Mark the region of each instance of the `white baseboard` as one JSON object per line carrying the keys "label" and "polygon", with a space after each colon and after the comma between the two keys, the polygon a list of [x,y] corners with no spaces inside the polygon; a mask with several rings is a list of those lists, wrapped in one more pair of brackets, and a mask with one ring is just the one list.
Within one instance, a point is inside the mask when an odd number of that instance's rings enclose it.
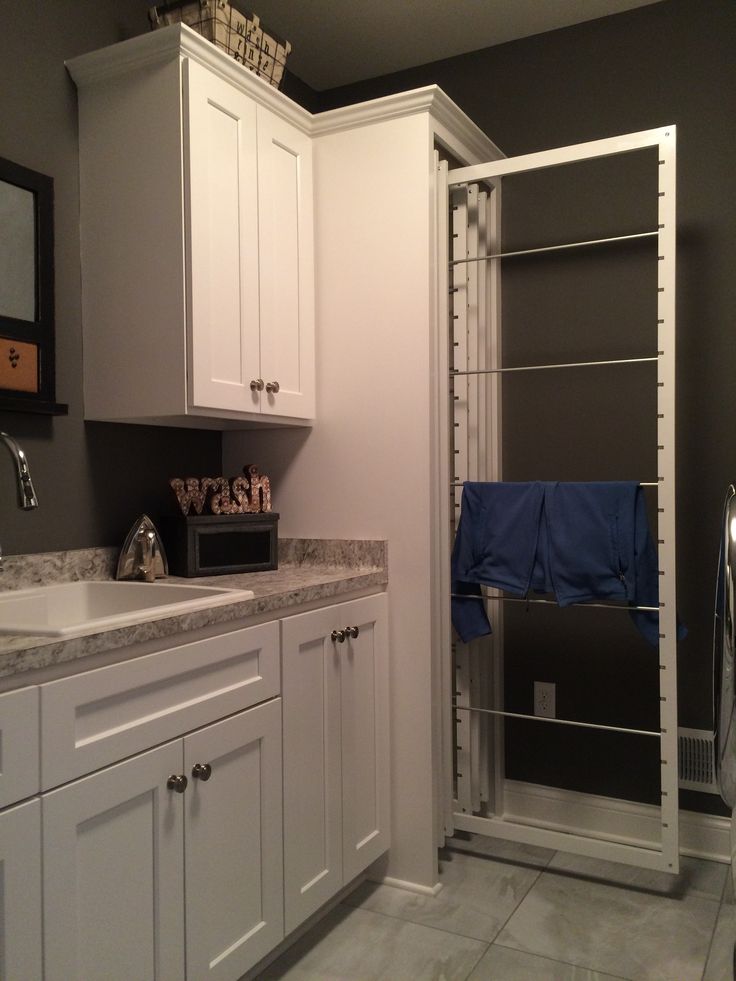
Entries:
{"label": "white baseboard", "polygon": [[426,886],[416,883],[410,881],[402,880],[389,876],[385,876],[372,881],[379,881],[380,883],[402,889],[419,895],[436,896],[442,888],[442,883],[438,882],[433,886]]}
{"label": "white baseboard", "polygon": [[[505,809],[504,820],[542,827],[547,829],[648,848],[656,847],[660,833],[660,810],[654,806],[516,781],[506,780],[504,793]],[[679,816],[680,854],[726,863],[730,862],[730,820],[724,817],[681,810]]]}

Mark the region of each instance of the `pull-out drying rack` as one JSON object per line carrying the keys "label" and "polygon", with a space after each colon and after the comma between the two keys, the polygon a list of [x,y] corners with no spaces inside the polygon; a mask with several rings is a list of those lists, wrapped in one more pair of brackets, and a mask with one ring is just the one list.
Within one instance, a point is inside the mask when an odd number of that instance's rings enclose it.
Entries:
{"label": "pull-out drying rack", "polygon": [[[443,619],[448,655],[444,664],[443,751],[446,790],[441,822],[445,835],[461,830],[674,872],[678,871],[678,806],[675,545],[675,126],[452,170],[440,163],[440,199],[448,209],[448,224],[439,223],[440,255],[445,247],[448,273],[442,284],[449,294],[447,357],[440,386],[441,403],[450,406],[446,437],[440,439],[448,464],[443,572]],[[503,607],[510,603],[555,605],[549,599],[521,599],[484,588],[483,600],[494,610],[494,637],[466,644],[451,639],[449,621],[449,555],[460,507],[460,490],[465,480],[501,480],[501,383],[505,373],[581,370],[610,366],[614,371],[639,362],[656,365],[657,435],[657,474],[642,475],[641,485],[656,496],[659,606],[641,608],[659,611],[659,649],[651,654],[659,661],[659,728],[641,729],[568,719],[545,719],[522,712],[506,711],[503,704]],[[657,349],[634,357],[506,366],[501,361],[501,262],[520,256],[594,248],[646,239],[657,241]],[[622,830],[606,826],[582,832],[550,815],[547,821],[514,816],[506,805],[503,748],[505,718],[649,737],[660,741],[660,793],[658,833],[634,842]],[[500,249],[501,185],[505,176],[651,148],[657,147],[658,220],[656,229],[537,248],[504,251]],[[624,606],[606,602],[586,605],[614,611],[629,610]]]}

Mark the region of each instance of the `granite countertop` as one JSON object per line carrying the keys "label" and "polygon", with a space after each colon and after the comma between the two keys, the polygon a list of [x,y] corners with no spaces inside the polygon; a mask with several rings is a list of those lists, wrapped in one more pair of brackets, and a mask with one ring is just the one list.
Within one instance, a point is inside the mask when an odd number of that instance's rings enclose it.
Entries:
{"label": "granite countertop", "polygon": [[[186,579],[170,577],[165,581],[252,590],[255,596],[212,608],[68,638],[22,635],[0,635],[0,679],[65,664],[88,657],[230,622],[251,618],[268,619],[271,612],[274,618],[320,602],[345,598],[351,593],[384,587],[388,582],[387,547],[383,541],[284,539],[279,541],[279,568],[273,571]],[[5,557],[0,575],[0,591],[56,582],[113,579],[118,550],[112,547]],[[31,674],[23,682],[34,683]]]}

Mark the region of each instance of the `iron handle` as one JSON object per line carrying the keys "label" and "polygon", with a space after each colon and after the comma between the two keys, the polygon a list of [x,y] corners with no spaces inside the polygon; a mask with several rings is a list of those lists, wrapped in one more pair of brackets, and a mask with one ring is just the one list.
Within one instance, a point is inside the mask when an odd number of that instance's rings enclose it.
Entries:
{"label": "iron handle", "polygon": [[353,639],[359,637],[359,627],[356,625],[345,628],[345,632],[348,637]]}
{"label": "iron handle", "polygon": [[184,793],[188,784],[187,777],[183,774],[177,775],[172,773],[167,780],[167,788],[180,794]]}
{"label": "iron handle", "polygon": [[204,781],[209,780],[212,774],[212,769],[209,763],[197,763],[193,766],[192,773],[192,777]]}
{"label": "iron handle", "polygon": [[331,634],[331,640],[334,642],[343,643],[346,638],[346,634],[345,630],[333,630]]}
{"label": "iron handle", "polygon": [[280,385],[278,381],[274,381],[272,382],[268,382],[265,387],[268,394],[274,394],[278,393],[280,389]]}
{"label": "iron handle", "polygon": [[255,392],[259,392],[263,391],[264,387],[264,380],[259,378],[251,380],[250,385],[251,391]]}

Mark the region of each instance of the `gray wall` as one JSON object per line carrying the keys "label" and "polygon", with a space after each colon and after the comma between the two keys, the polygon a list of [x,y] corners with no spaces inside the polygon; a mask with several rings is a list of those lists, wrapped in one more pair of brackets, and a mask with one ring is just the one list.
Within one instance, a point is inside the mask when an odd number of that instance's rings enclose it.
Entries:
{"label": "gray wall", "polygon": [[[667,0],[637,10],[477,52],[321,94],[324,109],[437,82],[509,156],[675,123],[678,128],[678,396],[677,437],[679,606],[690,632],[679,651],[681,725],[708,728],[711,724],[710,654],[713,593],[722,500],[727,484],[736,479],[736,436],[732,427],[736,406],[736,333],[732,324],[736,303],[736,199],[731,186],[736,139],[733,115],[736,104],[736,5],[730,0]],[[565,649],[546,660],[535,657],[549,635],[545,623],[534,620],[528,653],[511,664],[508,695],[529,707],[533,677],[559,681],[560,711],[591,712],[603,721],[621,712],[640,719],[657,715],[641,698],[652,677],[651,656],[636,647],[601,684],[600,674],[589,676],[591,656],[596,666],[615,664],[617,644],[584,654],[585,636],[579,636],[574,658]],[[631,767],[632,760],[642,761],[643,748],[635,745],[600,768],[608,750],[592,743],[549,744],[526,731],[511,734],[511,772],[522,778],[652,799],[657,765],[654,757],[644,766]],[[618,460],[624,458],[626,442],[638,426],[630,411],[638,381],[620,377],[618,396],[622,426],[605,434]],[[528,473],[525,446],[511,452],[515,476],[556,479],[557,473]],[[512,316],[529,315],[531,302],[516,288]],[[566,704],[568,692],[587,692],[587,701],[575,708]],[[574,343],[575,321],[567,332],[561,324],[561,341]],[[632,781],[621,775],[624,769],[639,771]],[[565,207],[572,212],[581,210],[573,197]],[[547,224],[549,207],[537,211]],[[633,470],[620,475],[637,479],[640,474]]]}
{"label": "gray wall", "polygon": [[0,156],[50,176],[55,180],[55,225],[57,400],[69,404],[69,416],[50,417],[0,411],[0,428],[17,437],[27,453],[41,506],[34,512],[18,511],[10,456],[0,446],[0,543],[7,554],[118,544],[141,510],[155,514],[169,501],[168,477],[187,473],[220,473],[221,435],[165,428],[83,423],[82,356],[76,90],[64,67],[64,60],[147,31],[147,0],[26,0],[22,3],[3,2],[0,35]]}

